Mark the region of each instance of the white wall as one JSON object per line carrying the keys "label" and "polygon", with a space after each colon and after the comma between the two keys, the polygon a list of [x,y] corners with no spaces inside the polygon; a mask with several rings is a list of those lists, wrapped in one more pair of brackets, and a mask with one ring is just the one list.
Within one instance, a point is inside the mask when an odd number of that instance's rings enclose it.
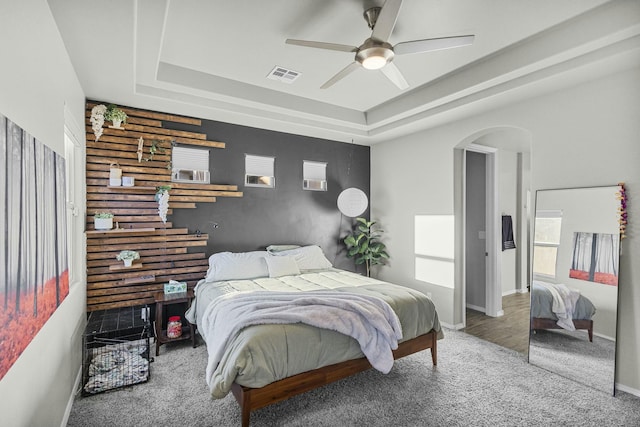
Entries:
{"label": "white wall", "polygon": [[[491,111],[391,141],[373,146],[371,171],[372,179],[371,194],[372,218],[378,219],[387,232],[391,263],[380,271],[380,278],[409,286],[420,283],[414,278],[413,219],[415,215],[454,215],[458,208],[454,201],[454,147],[474,134],[496,127],[516,127],[530,132],[532,137],[531,189],[578,187],[614,184],[623,181],[627,183],[629,198],[630,236],[623,241],[621,264],[617,382],[640,393],[640,337],[636,332],[640,327],[640,264],[635,262],[640,256],[640,228],[634,218],[640,219],[640,203],[634,204],[632,200],[640,200],[640,145],[637,140],[640,133],[640,69],[633,68],[585,84]],[[461,315],[456,308],[459,303],[459,291],[428,284],[442,320],[451,326],[461,322]],[[461,269],[457,259],[456,268]],[[460,286],[458,275],[456,287]]]}
{"label": "white wall", "polygon": [[[82,130],[84,126],[84,95],[45,0],[0,1],[0,38],[3,42],[0,71],[0,112],[58,153],[64,156],[65,105],[69,113],[77,122],[73,127]],[[56,426],[63,422],[65,414],[81,362],[81,339],[85,320],[85,284],[73,278],[68,296],[0,382],[0,424],[13,427],[30,426]],[[84,247],[70,256],[84,257]]]}
{"label": "white wall", "polygon": [[502,295],[506,295],[514,293],[517,287],[516,270],[518,260],[517,256],[519,249],[518,234],[520,222],[520,218],[518,218],[518,193],[517,189],[518,181],[518,169],[517,152],[502,149],[497,152],[498,164],[499,206],[501,215],[509,215],[512,217],[514,234],[514,240],[516,244],[516,249],[508,249],[501,252],[501,275]]}

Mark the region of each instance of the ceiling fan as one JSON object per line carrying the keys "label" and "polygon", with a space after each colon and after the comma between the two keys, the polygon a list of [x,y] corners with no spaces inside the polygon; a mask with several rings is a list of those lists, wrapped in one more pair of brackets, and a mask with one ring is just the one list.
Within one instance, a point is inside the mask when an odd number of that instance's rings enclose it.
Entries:
{"label": "ceiling fan", "polygon": [[320,89],[326,89],[347,76],[361,66],[366,69],[375,70],[380,69],[385,76],[401,90],[408,88],[409,86],[401,72],[393,63],[394,56],[415,53],[420,53],[457,47],[473,44],[474,35],[469,35],[426,39],[401,42],[393,46],[388,41],[396,22],[403,0],[387,0],[382,7],[374,7],[367,9],[364,13],[364,17],[372,31],[371,37],[365,40],[363,44],[357,47],[348,45],[292,39],[286,39],[287,44],[331,50],[355,53],[355,60],[322,85]]}

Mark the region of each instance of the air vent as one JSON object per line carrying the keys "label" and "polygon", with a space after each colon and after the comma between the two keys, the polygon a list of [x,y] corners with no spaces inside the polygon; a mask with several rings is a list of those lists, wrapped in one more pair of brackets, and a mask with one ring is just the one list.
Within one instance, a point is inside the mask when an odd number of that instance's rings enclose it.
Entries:
{"label": "air vent", "polygon": [[267,77],[270,79],[277,80],[286,83],[290,84],[294,82],[302,73],[295,71],[287,69],[282,67],[276,66],[269,74]]}

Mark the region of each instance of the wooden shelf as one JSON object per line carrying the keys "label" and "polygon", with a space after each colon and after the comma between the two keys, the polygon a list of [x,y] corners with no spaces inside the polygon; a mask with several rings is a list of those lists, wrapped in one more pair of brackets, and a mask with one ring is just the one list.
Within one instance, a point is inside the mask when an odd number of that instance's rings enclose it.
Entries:
{"label": "wooden shelf", "polygon": [[155,228],[131,228],[127,229],[121,228],[120,229],[102,230],[86,230],[84,234],[91,234],[89,235],[98,234],[124,234],[129,233],[148,232],[152,232],[156,230]]}
{"label": "wooden shelf", "polygon": [[110,265],[108,270],[113,271],[118,271],[135,269],[139,269],[143,267],[143,264],[139,263],[133,263],[132,265],[128,267],[123,265],[124,264]]}
{"label": "wooden shelf", "polygon": [[157,187],[147,186],[112,186],[110,185],[106,187],[112,189],[134,190],[143,190],[147,191],[147,190],[151,191],[155,191]]}

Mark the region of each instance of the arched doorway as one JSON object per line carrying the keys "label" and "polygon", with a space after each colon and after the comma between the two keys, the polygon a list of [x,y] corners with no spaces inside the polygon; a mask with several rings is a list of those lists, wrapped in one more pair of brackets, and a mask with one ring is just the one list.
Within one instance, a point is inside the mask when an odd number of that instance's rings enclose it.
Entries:
{"label": "arched doorway", "polygon": [[[496,324],[495,319],[503,315],[502,300],[508,301],[510,309],[513,300],[507,295],[527,293],[529,256],[528,230],[531,135],[527,130],[511,127],[495,127],[476,132],[463,140],[456,148],[454,173],[456,181],[455,209],[456,221],[460,225],[456,236],[461,261],[457,266],[454,296],[456,327],[469,329],[467,313],[473,313],[468,317],[473,321],[488,319]],[[516,240],[514,250],[503,250],[503,221],[512,225]],[[518,351],[526,351],[527,331],[518,331],[520,343],[513,344]],[[520,296],[519,301],[529,302],[526,296]],[[524,324],[527,319],[522,319],[518,324]],[[528,318],[528,314],[517,314]]]}

